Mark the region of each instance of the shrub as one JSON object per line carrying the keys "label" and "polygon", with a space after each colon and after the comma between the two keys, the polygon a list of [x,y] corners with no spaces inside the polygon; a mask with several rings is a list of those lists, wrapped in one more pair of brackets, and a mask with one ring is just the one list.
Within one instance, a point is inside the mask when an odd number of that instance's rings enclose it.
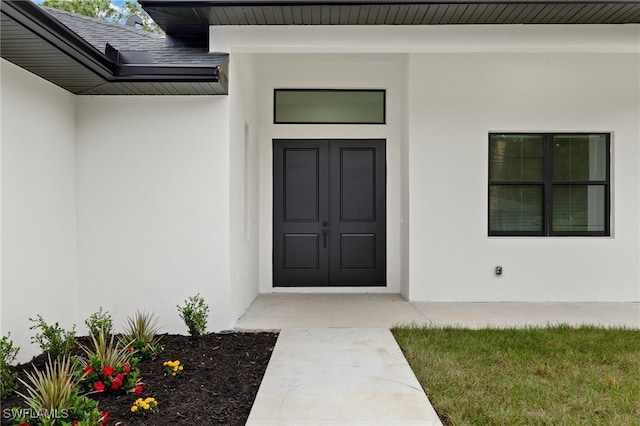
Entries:
{"label": "shrub", "polygon": [[81,348],[87,356],[88,360],[80,359],[77,373],[80,377],[78,385],[83,392],[133,392],[136,387],[140,385],[140,373],[136,366],[138,359],[132,359],[132,352],[128,351],[126,346],[119,348],[112,334],[108,342],[103,329],[96,335],[91,334],[92,348],[80,344]]}
{"label": "shrub", "polygon": [[188,329],[191,336],[196,337],[200,337],[206,333],[207,320],[209,312],[209,308],[202,297],[198,294],[195,296],[189,297],[185,302],[184,306],[177,305],[180,317],[183,319]]}
{"label": "shrub", "polygon": [[48,325],[44,320],[40,314],[34,319],[30,318],[28,319],[36,324],[28,328],[31,330],[41,330],[31,339],[33,343],[38,343],[43,352],[52,357],[56,358],[68,355],[75,344],[75,324],[71,331],[67,331],[59,326],[58,321],[53,325]]}
{"label": "shrub", "polygon": [[155,358],[158,353],[162,352],[163,348],[159,343],[161,337],[156,337],[160,330],[157,324],[157,320],[154,315],[138,311],[133,317],[128,317],[125,332],[121,340],[121,344],[128,350],[133,351],[133,356],[142,359],[149,360]]}
{"label": "shrub", "polygon": [[17,373],[10,365],[14,362],[19,351],[19,347],[14,347],[13,343],[10,339],[10,332],[7,336],[3,336],[0,340],[0,397],[2,400],[18,388],[16,383]]}
{"label": "shrub", "polygon": [[[56,418],[61,419],[64,423],[77,421],[76,424],[89,425],[101,425],[107,422],[108,413],[99,411],[97,402],[86,397],[78,395],[78,390],[73,381],[73,376],[77,365],[69,356],[53,361],[50,356],[43,372],[36,370],[27,373],[27,381],[17,379],[25,386],[27,394],[18,393],[23,397],[29,408],[29,413],[40,415],[45,414],[44,418],[37,418],[35,424],[32,419],[17,416],[16,420],[21,424],[56,425]],[[21,413],[16,408],[15,413]]]}
{"label": "shrub", "polygon": [[103,312],[102,307],[100,307],[99,311],[92,314],[89,318],[84,321],[89,330],[91,336],[98,336],[101,330],[104,332],[106,339],[108,339],[111,335],[113,330],[112,319],[111,315],[106,311]]}

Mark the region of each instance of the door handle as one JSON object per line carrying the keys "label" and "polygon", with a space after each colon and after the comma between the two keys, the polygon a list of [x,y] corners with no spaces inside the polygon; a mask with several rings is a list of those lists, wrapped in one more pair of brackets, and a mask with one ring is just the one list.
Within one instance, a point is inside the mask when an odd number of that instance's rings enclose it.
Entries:
{"label": "door handle", "polygon": [[324,241],[323,246],[325,249],[327,246],[327,244],[328,230],[324,229],[322,232],[323,240]]}

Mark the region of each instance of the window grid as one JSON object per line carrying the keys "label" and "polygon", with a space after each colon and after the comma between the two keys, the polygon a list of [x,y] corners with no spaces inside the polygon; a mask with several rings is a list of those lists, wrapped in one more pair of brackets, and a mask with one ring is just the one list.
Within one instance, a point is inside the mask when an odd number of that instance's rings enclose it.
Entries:
{"label": "window grid", "polygon": [[[610,236],[610,135],[605,133],[546,133],[542,134],[528,133],[490,133],[489,138],[488,222],[488,236]],[[573,154],[573,146],[569,145],[569,179],[554,179],[554,139],[558,136],[595,137],[603,138],[605,144],[604,153],[604,179],[588,179],[572,180],[575,160]],[[522,146],[520,148],[520,180],[512,179],[496,179],[494,170],[492,146],[493,137],[513,137],[542,136],[543,174],[541,179],[523,179],[525,163]],[[508,230],[492,228],[492,224],[496,224],[496,215],[492,216],[492,207],[497,210],[501,201],[491,193],[503,188],[514,188],[518,187],[525,188],[539,186],[543,187],[541,218],[540,224],[537,230],[531,230],[524,226],[517,230]],[[602,208],[592,210],[597,218],[602,221],[602,225],[595,225],[598,229],[587,229],[571,230],[574,210],[573,195],[574,191],[592,193],[597,192],[602,200]],[[554,226],[554,189],[557,193],[563,187],[569,189],[570,199],[567,204],[568,210],[569,224],[564,226]],[[589,159],[589,171],[594,163],[599,159]],[[525,214],[521,204],[520,209],[521,223]],[[592,200],[587,197],[587,204],[595,204]]]}

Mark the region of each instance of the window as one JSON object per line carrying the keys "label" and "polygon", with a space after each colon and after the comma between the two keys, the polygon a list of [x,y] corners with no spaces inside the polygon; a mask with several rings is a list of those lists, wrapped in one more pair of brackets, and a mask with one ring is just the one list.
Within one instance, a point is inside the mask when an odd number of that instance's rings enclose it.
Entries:
{"label": "window", "polygon": [[382,90],[339,90],[317,89],[274,89],[274,124],[385,124],[385,102],[386,92]]}
{"label": "window", "polygon": [[610,134],[489,134],[489,236],[610,236]]}

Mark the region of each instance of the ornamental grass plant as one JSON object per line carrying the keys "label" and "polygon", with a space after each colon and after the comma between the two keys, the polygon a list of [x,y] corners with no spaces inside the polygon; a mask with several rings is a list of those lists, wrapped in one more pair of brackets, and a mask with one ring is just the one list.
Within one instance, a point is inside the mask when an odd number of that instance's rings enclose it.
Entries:
{"label": "ornamental grass plant", "polygon": [[127,325],[124,333],[121,339],[121,344],[126,348],[131,348],[134,357],[141,359],[148,360],[154,359],[158,353],[162,352],[163,348],[159,343],[161,338],[158,336],[160,329],[157,319],[153,313],[148,313],[137,311],[135,315],[127,318]]}
{"label": "ornamental grass plant", "polygon": [[88,359],[79,358],[80,369],[77,373],[80,377],[79,386],[84,392],[116,392],[120,393],[137,392],[141,384],[139,379],[140,375],[137,365],[137,359],[133,358],[133,352],[129,350],[130,346],[122,346],[114,341],[114,335],[110,336],[108,341],[103,329],[99,330],[98,336],[91,334],[91,347],[79,344]]}
{"label": "ornamental grass plant", "polygon": [[28,381],[17,379],[26,387],[27,395],[19,393],[24,399],[32,410],[37,411],[43,410],[66,409],[70,408],[73,404],[73,399],[75,395],[75,387],[69,384],[73,383],[76,362],[72,361],[70,357],[65,357],[53,362],[50,356],[44,371],[35,370],[31,372],[26,373]]}
{"label": "ornamental grass plant", "polygon": [[24,400],[29,408],[28,410],[15,409],[11,410],[18,424],[34,426],[51,426],[61,424],[71,424],[81,426],[102,426],[108,422],[108,413],[99,410],[97,402],[87,397],[78,394],[78,389],[74,380],[74,373],[76,369],[76,362],[67,356],[53,360],[49,357],[43,372],[36,369],[32,372],[26,372],[27,380],[17,379],[25,386],[26,394],[18,393]]}

